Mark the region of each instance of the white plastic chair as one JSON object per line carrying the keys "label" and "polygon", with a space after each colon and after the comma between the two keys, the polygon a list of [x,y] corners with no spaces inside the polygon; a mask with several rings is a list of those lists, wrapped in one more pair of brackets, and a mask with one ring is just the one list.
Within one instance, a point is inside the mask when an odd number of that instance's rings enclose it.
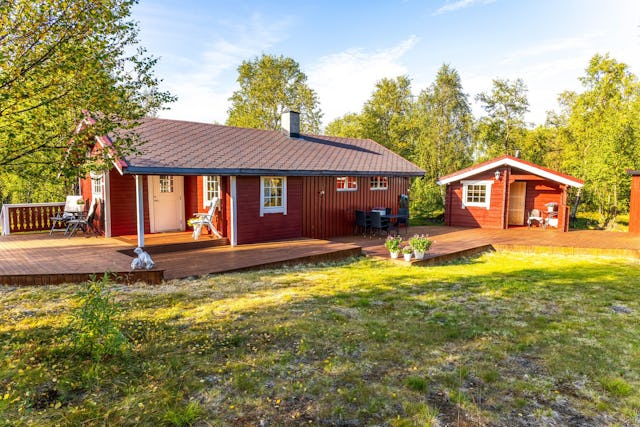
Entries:
{"label": "white plastic chair", "polygon": [[532,222],[536,222],[541,226],[544,228],[545,224],[540,210],[538,209],[533,209],[529,214],[527,221],[528,227],[531,227]]}
{"label": "white plastic chair", "polygon": [[217,197],[212,199],[210,203],[208,213],[194,213],[195,219],[191,219],[191,225],[194,227],[192,235],[194,240],[198,240],[201,234],[203,226],[207,226],[212,233],[219,238],[222,238],[222,236],[216,228],[213,223],[213,216],[216,210],[219,206],[219,198]]}
{"label": "white plastic chair", "polygon": [[[80,217],[85,207],[83,196],[73,195],[71,196],[67,196],[63,212],[57,212],[54,216],[50,217],[52,224],[50,231],[50,235],[52,235],[54,231],[65,231],[65,235],[68,231],[67,221]],[[60,223],[65,223],[65,228],[55,228]]]}

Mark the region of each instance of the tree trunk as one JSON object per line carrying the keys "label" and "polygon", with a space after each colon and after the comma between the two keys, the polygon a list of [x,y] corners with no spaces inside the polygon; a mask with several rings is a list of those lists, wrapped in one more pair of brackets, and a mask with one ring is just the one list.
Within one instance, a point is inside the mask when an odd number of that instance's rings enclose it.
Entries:
{"label": "tree trunk", "polygon": [[576,196],[574,204],[571,210],[570,217],[571,220],[575,220],[576,218],[578,207],[580,201],[581,195],[581,188],[579,188],[577,193]]}

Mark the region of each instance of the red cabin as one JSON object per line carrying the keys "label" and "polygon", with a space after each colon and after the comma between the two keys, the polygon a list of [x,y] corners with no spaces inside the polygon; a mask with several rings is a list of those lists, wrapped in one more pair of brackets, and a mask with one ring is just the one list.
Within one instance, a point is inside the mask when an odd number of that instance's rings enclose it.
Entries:
{"label": "red cabin", "polygon": [[630,200],[629,223],[629,233],[640,233],[640,171],[631,171],[631,170],[627,172],[631,175],[631,189]]}
{"label": "red cabin", "polygon": [[456,226],[504,229],[515,226],[528,226],[533,225],[550,226],[562,231],[568,231],[569,208],[567,204],[567,188],[571,186],[579,188],[583,186],[583,181],[565,174],[511,156],[505,155],[456,172],[442,177],[437,182],[441,185],[446,185],[445,218],[445,225]]}
{"label": "red cabin", "polygon": [[[145,144],[140,146],[141,153],[115,161],[113,169],[104,174],[93,174],[85,179],[82,186],[85,199],[101,199],[99,220],[106,237],[137,234],[140,244],[144,234],[188,229],[188,220],[196,212],[204,212],[211,198],[220,197],[220,206],[216,218],[217,228],[233,245],[302,237],[321,238],[349,234],[353,231],[354,210],[384,206],[397,209],[399,197],[408,192],[411,177],[424,175],[423,170],[372,140],[300,134],[298,113],[290,112],[283,115],[283,131],[259,130],[154,118],[146,118],[135,130]],[[97,137],[99,148],[110,145],[110,137]]]}

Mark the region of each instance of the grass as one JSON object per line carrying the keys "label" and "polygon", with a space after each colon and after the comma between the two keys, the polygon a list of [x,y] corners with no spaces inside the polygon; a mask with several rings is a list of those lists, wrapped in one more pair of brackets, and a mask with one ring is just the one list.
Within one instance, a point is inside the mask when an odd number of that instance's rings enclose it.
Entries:
{"label": "grass", "polygon": [[67,327],[79,302],[80,285],[0,289],[0,425],[150,425],[165,426],[210,425],[388,425],[392,426],[459,425],[637,425],[640,421],[640,266],[636,260],[494,253],[442,266],[410,268],[364,259],[338,265],[215,276],[195,281],[176,281],[157,286],[108,286],[118,306],[120,328],[129,342],[129,352],[96,360],[75,348]]}

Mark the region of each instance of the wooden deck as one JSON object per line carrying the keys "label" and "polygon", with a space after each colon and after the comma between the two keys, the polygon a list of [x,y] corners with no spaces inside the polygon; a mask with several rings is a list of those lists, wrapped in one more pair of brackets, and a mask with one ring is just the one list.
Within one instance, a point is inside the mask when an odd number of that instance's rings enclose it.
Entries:
{"label": "wooden deck", "polygon": [[[0,284],[33,285],[84,281],[92,274],[100,275],[107,271],[118,275],[121,282],[143,281],[154,283],[161,281],[209,274],[343,259],[363,253],[369,256],[389,259],[388,252],[384,246],[384,238],[371,238],[359,236],[349,236],[328,240],[304,239],[231,247],[224,241],[203,236],[197,243],[193,241],[189,233],[166,233],[145,236],[145,249],[151,253],[157,268],[151,271],[130,272],[131,252],[136,243],[135,236],[113,239],[80,236],[69,239],[61,235],[35,234],[14,235],[0,237]],[[410,227],[407,237],[416,233],[429,235],[434,242],[429,254],[423,261],[412,261],[412,265],[438,263],[488,250],[510,250],[535,252],[624,256],[640,259],[640,237],[634,234],[599,231],[574,231],[566,233],[535,228],[500,230],[472,229],[440,226],[442,227]],[[405,261],[395,261],[407,265]]]}
{"label": "wooden deck", "polygon": [[[628,233],[587,230],[564,232],[534,227],[513,228],[506,230],[437,226],[411,227],[404,237],[408,238],[414,234],[428,234],[433,243],[429,253],[423,261],[412,261],[412,265],[438,263],[488,250],[508,250],[537,253],[553,253],[575,255],[620,256],[640,259],[640,236]],[[386,259],[390,259],[388,252],[384,246],[384,238],[371,238],[359,236],[346,236],[334,240],[339,242],[355,244],[361,246],[365,255]],[[397,263],[409,264],[402,260]]]}
{"label": "wooden deck", "polygon": [[118,276],[118,280],[129,283],[137,281],[156,283],[166,280],[215,273],[273,267],[292,264],[338,260],[361,254],[361,248],[357,245],[310,239],[303,239],[232,247],[225,244],[226,240],[210,239],[204,235],[198,242],[192,241],[190,233],[172,233],[145,236],[145,249],[151,253],[156,266],[152,271],[130,271],[131,253],[137,242],[128,238],[75,237],[67,238],[60,234],[50,236],[46,233],[0,236],[0,284],[19,285],[40,285],[84,281],[94,274],[100,276],[106,272]]}

